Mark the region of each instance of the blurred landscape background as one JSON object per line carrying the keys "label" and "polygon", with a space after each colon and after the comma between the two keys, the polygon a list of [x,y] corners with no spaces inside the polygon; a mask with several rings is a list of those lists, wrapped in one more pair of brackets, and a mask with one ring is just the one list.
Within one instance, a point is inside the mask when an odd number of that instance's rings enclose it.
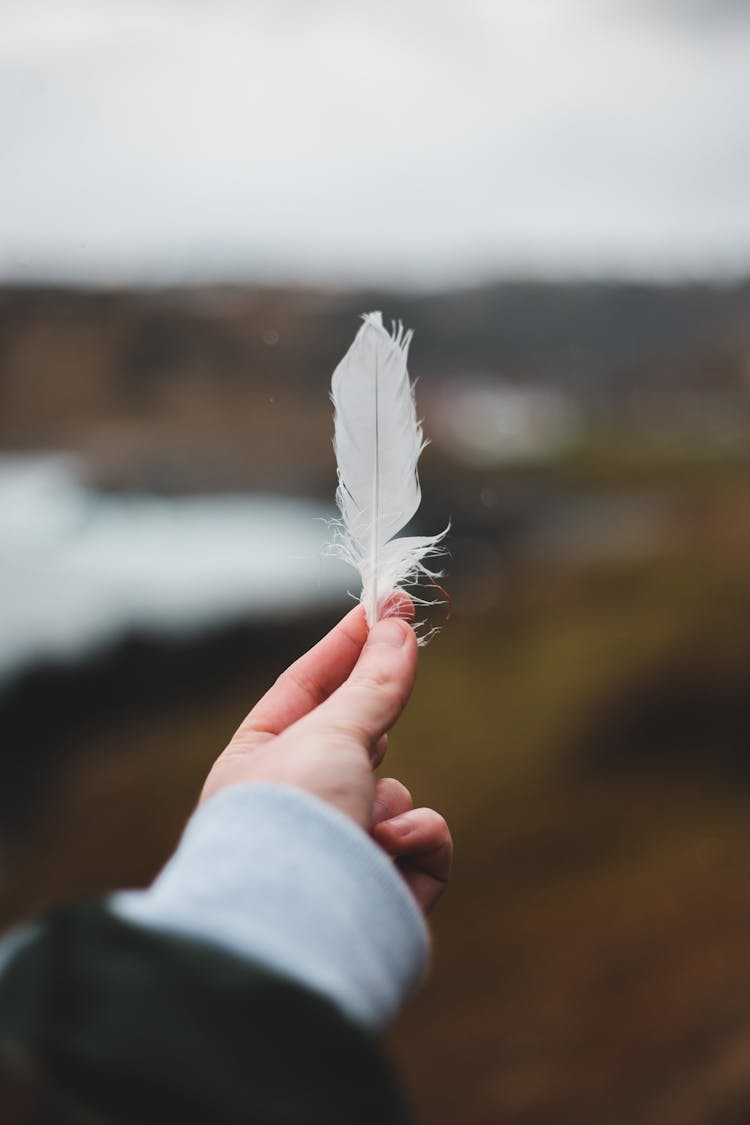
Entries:
{"label": "blurred landscape background", "polygon": [[0,0],[0,854],[0,925],[10,925],[55,902],[149,880],[173,848],[209,765],[263,689],[348,608],[356,577],[323,555],[335,487],[328,380],[365,311],[376,309],[416,330],[410,364],[426,434],[419,529],[434,532],[452,520],[446,578],[453,609],[433,614],[442,631],[423,653],[416,693],[393,735],[386,769],[450,819],[457,850],[454,883],[436,913],[433,974],[396,1026],[389,1045],[421,1123],[738,1125],[750,1118],[750,74],[750,11],[744,0],[518,0],[389,4],[208,3]]}

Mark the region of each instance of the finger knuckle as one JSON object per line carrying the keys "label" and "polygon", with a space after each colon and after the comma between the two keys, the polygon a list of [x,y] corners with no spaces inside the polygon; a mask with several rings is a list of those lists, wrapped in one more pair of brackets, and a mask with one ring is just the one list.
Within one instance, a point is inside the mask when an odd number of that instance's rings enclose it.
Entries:
{"label": "finger knuckle", "polygon": [[344,718],[336,718],[326,724],[326,732],[329,744],[342,748],[354,745],[361,747],[369,747],[372,740],[370,730],[366,723],[361,720],[353,713]]}
{"label": "finger knuckle", "polygon": [[319,680],[298,664],[294,664],[287,669],[280,679],[287,677],[288,681],[301,693],[309,698],[313,705],[317,706],[327,698],[328,692]]}
{"label": "finger knuckle", "polygon": [[361,673],[357,680],[357,685],[361,691],[391,707],[401,707],[403,702],[403,694],[397,681],[385,672],[371,671]]}

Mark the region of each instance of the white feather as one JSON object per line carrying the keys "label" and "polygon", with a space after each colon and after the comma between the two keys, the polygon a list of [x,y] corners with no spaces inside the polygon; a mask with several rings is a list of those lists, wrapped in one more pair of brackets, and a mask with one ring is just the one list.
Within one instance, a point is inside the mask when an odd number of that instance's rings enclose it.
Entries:
{"label": "white feather", "polygon": [[362,597],[369,626],[381,617],[393,592],[418,581],[421,576],[439,577],[424,566],[424,560],[440,552],[445,532],[430,536],[396,538],[417,511],[421,497],[417,465],[424,443],[421,425],[417,420],[413,388],[407,371],[407,356],[412,333],[399,325],[392,336],[384,329],[380,312],[366,314],[355,340],[333,374],[331,395],[335,413],[334,445],[338,470],[337,503],[341,514],[331,551],[357,568],[362,580]]}

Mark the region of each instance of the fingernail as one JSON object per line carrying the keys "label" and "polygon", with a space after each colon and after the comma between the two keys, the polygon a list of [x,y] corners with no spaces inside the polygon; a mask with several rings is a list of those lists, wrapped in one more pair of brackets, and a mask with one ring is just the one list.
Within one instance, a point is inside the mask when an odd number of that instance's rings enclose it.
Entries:
{"label": "fingernail", "polygon": [[371,645],[385,644],[394,647],[399,647],[405,642],[406,630],[401,622],[392,618],[375,623],[370,631],[367,643]]}
{"label": "fingernail", "polygon": [[388,826],[397,836],[404,837],[408,835],[412,830],[412,824],[410,819],[405,816],[398,816],[386,822]]}

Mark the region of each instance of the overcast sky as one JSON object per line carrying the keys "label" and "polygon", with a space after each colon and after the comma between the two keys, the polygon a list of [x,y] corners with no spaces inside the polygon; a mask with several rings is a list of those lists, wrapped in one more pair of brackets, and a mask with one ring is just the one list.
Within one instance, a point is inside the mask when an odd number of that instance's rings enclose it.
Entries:
{"label": "overcast sky", "polygon": [[436,285],[521,273],[682,275],[750,273],[750,0],[337,0],[0,0],[0,276],[31,279],[43,276],[81,280],[227,278],[394,282]]}

